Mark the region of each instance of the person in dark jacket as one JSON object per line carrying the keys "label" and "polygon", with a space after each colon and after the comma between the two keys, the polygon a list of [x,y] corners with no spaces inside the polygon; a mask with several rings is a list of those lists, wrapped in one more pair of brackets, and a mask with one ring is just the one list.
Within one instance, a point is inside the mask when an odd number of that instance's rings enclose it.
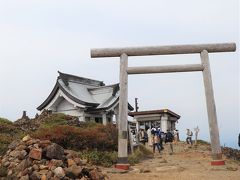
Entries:
{"label": "person in dark jacket", "polygon": [[170,152],[171,155],[173,152],[173,147],[172,143],[174,138],[173,134],[169,131],[171,130],[167,130],[167,132],[165,138],[165,143],[170,145],[171,154]]}

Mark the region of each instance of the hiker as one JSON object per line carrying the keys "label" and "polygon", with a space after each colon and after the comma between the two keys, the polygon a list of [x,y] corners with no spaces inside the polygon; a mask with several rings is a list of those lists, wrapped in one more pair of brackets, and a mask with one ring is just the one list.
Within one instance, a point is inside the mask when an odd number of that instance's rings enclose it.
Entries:
{"label": "hiker", "polygon": [[187,144],[191,144],[192,146],[192,138],[193,134],[191,130],[189,129],[187,129],[187,136],[186,140]]}
{"label": "hiker", "polygon": [[159,144],[162,151],[164,149],[163,146],[162,142],[163,142],[162,134],[163,132],[162,133],[160,126],[158,129],[158,134],[160,142]]}
{"label": "hiker", "polygon": [[174,129],[173,133],[174,137],[174,143],[177,143],[179,140],[179,135],[178,130]]}
{"label": "hiker", "polygon": [[138,134],[139,140],[139,142],[143,144],[144,146],[146,141],[145,136],[144,129],[140,129],[139,134],[138,132],[139,136]]}
{"label": "hiker", "polygon": [[165,144],[169,144],[170,145],[170,149],[171,151],[170,156],[173,152],[173,144],[172,146],[173,138],[174,138],[172,132],[171,134],[170,130],[167,130],[166,136],[165,139]]}
{"label": "hiker", "polygon": [[148,146],[152,146],[153,144],[152,139],[152,135],[150,127],[147,129],[148,142]]}
{"label": "hiker", "polygon": [[156,130],[153,135],[152,141],[153,143],[153,153],[155,153],[155,149],[157,146],[157,148],[160,154],[160,141],[159,134]]}
{"label": "hiker", "polygon": [[239,132],[238,139],[238,144],[240,148],[240,134]]}

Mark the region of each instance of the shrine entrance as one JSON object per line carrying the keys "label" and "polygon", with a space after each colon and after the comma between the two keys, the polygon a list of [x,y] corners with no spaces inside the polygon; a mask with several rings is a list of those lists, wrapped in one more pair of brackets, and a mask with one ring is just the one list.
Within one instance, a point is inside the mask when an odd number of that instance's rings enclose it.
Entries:
{"label": "shrine entrance", "polygon": [[[211,143],[212,155],[212,159],[211,165],[224,165],[225,163],[222,159],[222,155],[219,137],[219,133],[215,103],[212,82],[209,59],[209,53],[226,52],[234,52],[236,49],[236,43],[221,43],[217,44],[209,44],[187,45],[163,46],[142,47],[124,48],[114,48],[92,49],[91,52],[91,58],[110,57],[120,57],[120,92],[119,105],[118,138],[118,163],[115,168],[128,169],[129,167],[128,160],[128,133],[127,129],[128,107],[128,75],[137,74],[164,73],[187,72],[198,71],[202,71],[205,90],[208,118],[209,127]],[[199,52],[201,60],[201,64],[176,65],[162,66],[134,67],[128,67],[128,56],[139,56],[162,55],[187,54],[193,54]]]}

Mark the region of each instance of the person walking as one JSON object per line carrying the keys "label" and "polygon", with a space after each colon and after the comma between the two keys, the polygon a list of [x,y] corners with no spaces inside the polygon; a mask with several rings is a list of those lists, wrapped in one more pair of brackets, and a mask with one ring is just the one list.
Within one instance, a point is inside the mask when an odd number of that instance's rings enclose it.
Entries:
{"label": "person walking", "polygon": [[178,130],[174,129],[173,133],[174,139],[174,143],[177,143],[179,141],[178,138]]}
{"label": "person walking", "polygon": [[155,152],[156,146],[160,154],[160,140],[159,135],[157,131],[155,131],[152,139],[153,145],[153,153],[155,153]]}
{"label": "person walking", "polygon": [[145,135],[143,128],[142,130],[141,128],[138,134],[140,144],[141,142],[144,146],[145,144],[146,141],[145,140],[144,134]]}
{"label": "person walking", "polygon": [[186,132],[187,137],[186,140],[187,144],[191,144],[192,146],[192,138],[193,134],[191,130],[189,129],[187,129],[187,134]]}
{"label": "person walking", "polygon": [[166,137],[165,138],[165,142],[167,145],[168,143],[170,147],[170,151],[172,152],[168,153],[171,155],[173,152],[173,147],[172,143],[174,138],[173,134],[169,131],[171,130],[167,130]]}
{"label": "person walking", "polygon": [[152,135],[150,127],[147,129],[148,141],[148,146],[153,146],[152,137]]}

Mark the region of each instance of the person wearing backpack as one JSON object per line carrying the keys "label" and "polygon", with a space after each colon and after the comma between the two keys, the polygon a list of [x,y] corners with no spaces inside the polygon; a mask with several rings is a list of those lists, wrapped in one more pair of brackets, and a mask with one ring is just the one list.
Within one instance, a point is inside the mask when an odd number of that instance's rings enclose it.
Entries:
{"label": "person wearing backpack", "polygon": [[165,144],[169,144],[171,152],[170,151],[170,156],[173,152],[173,147],[172,143],[174,138],[173,134],[169,131],[171,130],[167,130],[167,132],[165,138]]}
{"label": "person wearing backpack", "polygon": [[160,154],[160,140],[159,135],[157,131],[155,131],[153,135],[152,141],[153,143],[153,153],[155,153],[155,149],[157,146],[157,148]]}
{"label": "person wearing backpack", "polygon": [[186,140],[187,144],[191,144],[192,146],[192,138],[193,134],[191,130],[189,129],[187,129],[187,136]]}

